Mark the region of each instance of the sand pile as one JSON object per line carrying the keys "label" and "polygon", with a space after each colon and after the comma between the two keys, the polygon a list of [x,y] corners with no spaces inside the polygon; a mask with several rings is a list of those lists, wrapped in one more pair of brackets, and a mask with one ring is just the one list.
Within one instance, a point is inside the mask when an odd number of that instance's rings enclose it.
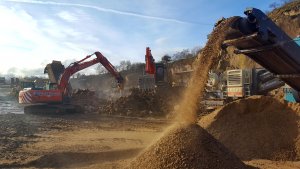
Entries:
{"label": "sand pile", "polygon": [[300,155],[300,143],[298,134],[299,118],[299,114],[295,110],[299,110],[299,105],[292,104],[293,107],[278,100],[271,97],[263,96],[254,96],[246,99],[235,101],[216,111],[202,118],[199,123],[203,127],[211,134],[239,157],[243,160],[248,160],[260,158],[262,159],[281,160],[292,160],[299,159]]}
{"label": "sand pile", "polygon": [[203,129],[199,126],[195,124],[188,125],[182,125],[171,128],[169,132],[164,135],[160,140],[150,147],[132,162],[128,168],[133,169],[142,169],[140,168],[149,169],[177,169],[185,168],[206,169],[241,169],[246,167],[235,155],[230,152],[221,144]]}

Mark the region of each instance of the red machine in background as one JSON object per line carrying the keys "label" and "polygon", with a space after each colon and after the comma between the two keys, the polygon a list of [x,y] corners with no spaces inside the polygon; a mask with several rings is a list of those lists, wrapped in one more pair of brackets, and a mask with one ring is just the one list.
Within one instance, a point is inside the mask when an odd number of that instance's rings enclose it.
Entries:
{"label": "red machine in background", "polygon": [[149,47],[146,47],[145,64],[145,74],[139,77],[139,85],[138,83],[139,89],[146,90],[155,90],[156,87],[162,85],[164,85],[166,81],[165,78],[165,74],[166,64],[162,62],[159,63],[155,63],[155,61],[151,53],[151,51]]}
{"label": "red machine in background", "polygon": [[149,47],[147,47],[146,50],[145,60],[146,64],[145,67],[145,71],[146,73],[154,75],[155,73],[155,61],[151,53],[151,51]]}
{"label": "red machine in background", "polygon": [[[32,104],[24,108],[24,113],[38,113],[41,111],[47,111],[64,112],[77,111],[78,107],[70,104],[71,88],[70,90],[69,80],[72,75],[79,71],[89,67],[98,63],[101,63],[116,79],[119,88],[122,89],[124,85],[124,79],[120,74],[108,60],[100,52],[96,52],[87,56],[83,59],[79,61],[73,63],[68,66],[62,73],[60,77],[56,83],[51,83],[47,84],[45,88],[35,88],[37,87],[29,88],[25,88],[19,92],[19,103],[24,104]],[[85,61],[93,55],[97,56],[93,60]],[[48,72],[50,80],[50,74]]]}

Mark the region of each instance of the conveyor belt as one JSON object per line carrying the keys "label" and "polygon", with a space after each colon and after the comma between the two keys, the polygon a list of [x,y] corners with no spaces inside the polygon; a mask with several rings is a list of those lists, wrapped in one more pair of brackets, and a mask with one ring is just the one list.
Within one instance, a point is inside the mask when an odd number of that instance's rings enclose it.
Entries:
{"label": "conveyor belt", "polygon": [[262,12],[258,9],[252,8],[245,11],[247,18],[240,18],[233,26],[234,31],[231,36],[235,34],[237,37],[233,39],[229,39],[224,42],[224,46],[236,46],[236,53],[242,53],[246,55],[268,70],[276,75],[283,75],[281,79],[296,90],[300,92],[300,46],[283,31]]}

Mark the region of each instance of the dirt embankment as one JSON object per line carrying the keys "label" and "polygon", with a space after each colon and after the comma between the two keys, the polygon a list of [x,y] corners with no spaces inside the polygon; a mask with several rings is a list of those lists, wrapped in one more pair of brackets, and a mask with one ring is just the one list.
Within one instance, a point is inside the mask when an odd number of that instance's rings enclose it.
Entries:
{"label": "dirt embankment", "polygon": [[297,110],[300,106],[295,104],[289,105],[271,97],[261,96],[254,96],[249,98],[233,102],[218,110],[202,118],[199,122],[201,126],[207,129],[207,131],[243,160],[261,159],[278,160],[299,160],[300,155],[300,151],[299,131],[298,126],[300,125],[299,116],[299,110],[297,114]]}
{"label": "dirt embankment", "polygon": [[291,2],[286,4],[279,8],[275,9],[267,15],[274,21],[274,22],[288,34],[291,38],[295,38],[298,35],[300,35],[300,1],[298,0]]}

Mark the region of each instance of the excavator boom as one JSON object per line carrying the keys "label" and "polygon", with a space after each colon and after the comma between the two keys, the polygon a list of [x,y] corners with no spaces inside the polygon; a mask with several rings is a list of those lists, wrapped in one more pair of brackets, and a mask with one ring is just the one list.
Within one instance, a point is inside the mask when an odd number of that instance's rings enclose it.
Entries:
{"label": "excavator boom", "polygon": [[[58,87],[60,90],[65,91],[69,83],[69,80],[72,75],[79,71],[96,64],[99,63],[101,63],[116,79],[119,86],[121,86],[122,85],[124,81],[123,78],[114,67],[107,59],[107,58],[103,56],[100,52],[96,51],[94,54],[86,56],[85,58],[79,61],[73,63],[68,67],[67,67],[63,73],[59,82]],[[90,58],[90,57],[95,54],[96,56],[96,58],[92,60],[84,62],[86,59]]]}
{"label": "excavator boom", "polygon": [[154,75],[156,70],[155,71],[155,66],[154,59],[151,53],[151,51],[149,47],[147,47],[146,50],[145,60],[146,64],[145,67],[145,71],[146,73]]}

